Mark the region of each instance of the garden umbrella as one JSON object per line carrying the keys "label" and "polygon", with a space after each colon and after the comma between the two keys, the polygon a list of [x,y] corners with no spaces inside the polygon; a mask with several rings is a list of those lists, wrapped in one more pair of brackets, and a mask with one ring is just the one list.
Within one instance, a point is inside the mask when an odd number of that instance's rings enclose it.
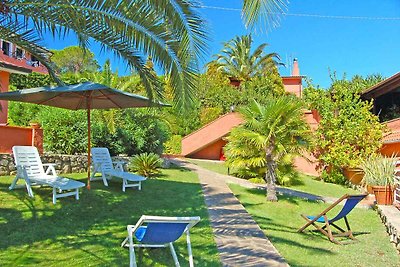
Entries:
{"label": "garden umbrella", "polygon": [[90,82],[83,83],[56,87],[43,87],[20,90],[2,93],[0,93],[0,100],[4,100],[24,102],[45,105],[74,110],[87,109],[88,131],[88,188],[90,188],[90,144],[91,146],[90,138],[91,134],[90,117],[91,109],[132,108],[140,107],[163,106],[169,106],[160,102],[156,103],[151,101],[145,97],[117,90],[101,84]]}

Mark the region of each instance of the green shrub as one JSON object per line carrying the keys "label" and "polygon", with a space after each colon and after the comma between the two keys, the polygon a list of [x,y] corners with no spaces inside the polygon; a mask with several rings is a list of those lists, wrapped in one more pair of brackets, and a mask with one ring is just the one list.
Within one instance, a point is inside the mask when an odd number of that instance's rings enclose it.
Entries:
{"label": "green shrub", "polygon": [[120,110],[120,112],[116,112],[114,118],[113,129],[109,128],[111,118],[105,118],[103,112],[99,111],[94,111],[93,113],[92,142],[93,146],[108,147],[111,154],[113,155],[122,154],[133,155],[148,152],[159,154],[163,153],[163,144],[169,135],[166,125],[157,116],[153,115],[156,111],[139,110]]}
{"label": "green shrub", "polygon": [[44,107],[38,115],[41,124],[44,131],[44,146],[46,150],[58,153],[69,154],[83,153],[87,151],[87,122],[86,113],[82,111],[73,111],[64,109],[49,107]]}
{"label": "green shrub", "polygon": [[205,125],[213,121],[223,114],[223,109],[219,107],[205,107],[207,108],[202,108],[200,112],[200,119],[201,125]]}
{"label": "green shrub", "polygon": [[321,174],[321,178],[324,182],[340,184],[345,184],[347,180],[346,178],[340,169],[337,169],[333,168],[329,171],[327,170],[323,170]]}
{"label": "green shrub", "polygon": [[332,84],[328,90],[320,88],[316,88],[311,85],[304,91],[305,100],[309,104],[309,108],[318,110],[321,117],[320,123],[315,133],[314,142],[314,154],[318,160],[320,169],[325,170],[321,176],[326,182],[345,183],[346,180],[341,172],[342,168],[350,167],[351,168],[358,167],[362,159],[369,157],[370,155],[378,152],[382,144],[382,137],[385,126],[380,123],[378,117],[371,112],[373,105],[373,101],[365,101],[361,99],[359,92],[368,88],[373,85],[377,78],[372,77],[363,79],[357,76],[350,80],[332,78]]}
{"label": "green shrub", "polygon": [[151,177],[159,173],[160,172],[159,168],[161,168],[162,161],[158,155],[153,153],[142,153],[138,155],[135,155],[131,160],[129,165],[129,169],[139,174],[140,175],[147,177]]}
{"label": "green shrub", "polygon": [[181,150],[182,136],[178,135],[173,135],[169,140],[164,143],[164,153],[166,154],[179,155],[181,152]]}
{"label": "green shrub", "polygon": [[17,102],[11,101],[9,102],[8,115],[8,121],[10,125],[23,126],[28,126],[30,122],[35,121],[39,121],[39,114],[41,110],[46,107],[40,105],[27,103]]}
{"label": "green shrub", "polygon": [[47,86],[51,85],[52,81],[51,76],[42,74],[34,72],[28,75],[16,74],[11,74],[10,77],[10,86],[14,89],[25,89],[38,87]]}

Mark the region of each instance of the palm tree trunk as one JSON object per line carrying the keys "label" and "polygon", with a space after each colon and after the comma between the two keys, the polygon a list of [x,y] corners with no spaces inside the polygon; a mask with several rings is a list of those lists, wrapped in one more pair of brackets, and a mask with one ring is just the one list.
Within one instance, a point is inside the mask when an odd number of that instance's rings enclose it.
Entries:
{"label": "palm tree trunk", "polygon": [[271,149],[267,149],[266,154],[266,169],[265,180],[267,184],[266,191],[266,197],[267,201],[271,201],[274,202],[278,201],[277,195],[276,192],[276,170],[275,172],[276,167],[276,163],[274,160],[271,152],[268,151]]}

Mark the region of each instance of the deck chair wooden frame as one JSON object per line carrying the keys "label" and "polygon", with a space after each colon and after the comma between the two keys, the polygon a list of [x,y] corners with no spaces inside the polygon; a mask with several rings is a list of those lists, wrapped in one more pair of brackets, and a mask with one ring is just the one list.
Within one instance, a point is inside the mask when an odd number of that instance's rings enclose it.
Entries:
{"label": "deck chair wooden frame", "polygon": [[[190,229],[200,221],[200,217],[176,217],[154,216],[142,215],[136,224],[127,226],[128,236],[121,244],[121,247],[129,248],[130,256],[130,267],[135,267],[137,266],[134,248],[137,247],[150,247],[152,248],[169,247],[176,267],[180,266],[173,244],[178,239],[183,235],[186,234],[187,247],[189,258],[189,266],[194,267],[194,264],[190,238]],[[174,225],[182,224],[182,232],[177,232],[170,236],[168,236],[169,232],[165,231],[167,237],[163,237],[162,230],[162,226],[167,224],[176,224]],[[152,224],[157,224],[156,231],[156,233],[147,233],[147,231],[151,231],[155,228],[146,228]],[[140,231],[142,231],[146,229],[144,234],[140,241],[135,234]],[[145,240],[147,234],[150,235],[155,234],[156,238],[150,236],[150,240]],[[134,244],[134,235],[138,242]]]}
{"label": "deck chair wooden frame", "polygon": [[[58,176],[55,169],[56,164],[43,164],[40,158],[37,148],[32,146],[14,146],[12,149],[17,170],[17,174],[9,188],[11,190],[21,187],[22,186],[17,185],[19,179],[23,179],[29,196],[34,198],[32,187],[36,185],[43,186],[49,186],[53,188],[53,204],[56,204],[57,199],[60,198],[70,196],[75,196],[76,200],[79,200],[79,188],[84,187],[84,183],[70,179]],[[46,170],[43,168],[47,167]]]}
{"label": "deck chair wooden frame", "polygon": [[[367,196],[367,194],[357,195],[353,195],[345,194],[331,205],[316,216],[307,216],[301,213],[301,216],[308,222],[297,231],[302,233],[307,227],[311,225],[315,227],[319,231],[326,236],[327,236],[330,241],[336,244],[343,244],[334,238],[337,237],[348,237],[353,240],[356,240],[351,229],[348,221],[347,216],[356,205],[363,199]],[[328,219],[327,214],[330,211],[341,202],[344,200],[347,200],[340,212],[336,216],[331,219]],[[340,220],[344,219],[347,230],[345,230],[338,226],[335,222]],[[336,228],[340,232],[337,234],[333,234],[332,227]],[[318,225],[319,222],[322,226]]]}
{"label": "deck chair wooden frame", "polygon": [[[145,177],[124,171],[123,164],[124,166],[125,162],[118,161],[112,161],[110,154],[108,149],[103,147],[95,147],[91,148],[92,162],[92,173],[90,179],[91,181],[102,180],[105,186],[108,186],[108,181],[113,177],[122,179],[122,191],[125,192],[126,188],[133,187],[137,187],[140,191],[142,187],[141,183],[147,179]],[[97,173],[101,174],[101,177],[96,177]]]}

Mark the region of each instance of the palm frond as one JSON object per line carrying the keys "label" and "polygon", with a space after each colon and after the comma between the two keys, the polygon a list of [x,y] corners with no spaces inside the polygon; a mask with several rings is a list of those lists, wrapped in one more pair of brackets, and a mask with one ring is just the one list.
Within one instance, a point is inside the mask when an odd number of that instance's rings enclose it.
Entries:
{"label": "palm frond", "polygon": [[17,21],[12,20],[7,17],[0,17],[0,38],[11,42],[27,51],[38,59],[49,71],[49,73],[56,82],[61,85],[63,84],[62,82],[56,75],[53,67],[49,60],[47,52],[41,48],[38,44],[40,40],[35,31],[31,30],[27,30],[24,24]]}
{"label": "palm frond", "polygon": [[246,27],[253,28],[258,24],[260,29],[273,28],[279,25],[280,18],[283,14],[286,8],[287,0],[243,0],[242,14]]}
{"label": "palm frond", "polygon": [[14,20],[21,19],[25,24],[25,28],[33,24],[38,33],[50,32],[54,37],[62,37],[71,32],[76,34],[81,46],[88,46],[91,39],[102,44],[102,49],[114,52],[116,56],[125,60],[131,68],[139,74],[146,89],[149,98],[161,98],[161,87],[155,74],[145,64],[145,57],[150,56],[153,60],[167,75],[171,75],[175,104],[183,106],[190,104],[196,84],[194,80],[198,71],[198,59],[204,55],[206,50],[207,32],[204,21],[198,14],[193,1],[173,0],[141,0],[133,1],[107,0],[50,0],[46,1],[34,0],[21,0],[19,1],[7,1],[6,5]]}

